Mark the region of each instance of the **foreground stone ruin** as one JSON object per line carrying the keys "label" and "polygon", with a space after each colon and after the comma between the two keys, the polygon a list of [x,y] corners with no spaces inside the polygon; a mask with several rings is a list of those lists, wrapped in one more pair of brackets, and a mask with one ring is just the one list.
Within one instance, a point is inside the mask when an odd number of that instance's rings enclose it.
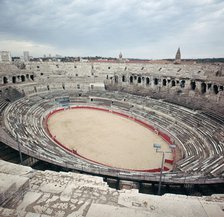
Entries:
{"label": "foreground stone ruin", "polygon": [[167,194],[163,196],[157,196],[141,194],[136,190],[117,190],[109,188],[102,178],[94,176],[80,174],[68,172],[38,171],[32,169],[28,167],[12,164],[4,161],[0,161],[1,192],[0,193],[0,216],[4,217],[8,216],[13,217],[24,217],[35,216],[45,217],[49,216],[60,217],[64,216],[68,217],[79,216],[95,217],[102,216],[128,216],[132,217],[155,216],[165,216],[172,217],[176,216],[191,217],[195,216],[200,217],[208,216],[209,217],[219,217],[224,216],[224,202],[224,195],[213,195],[209,197],[195,197]]}

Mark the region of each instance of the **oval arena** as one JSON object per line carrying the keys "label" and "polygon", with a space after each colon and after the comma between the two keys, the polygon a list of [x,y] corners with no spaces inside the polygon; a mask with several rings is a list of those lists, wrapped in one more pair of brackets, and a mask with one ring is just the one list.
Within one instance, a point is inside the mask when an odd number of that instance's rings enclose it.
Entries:
{"label": "oval arena", "polygon": [[[159,171],[161,160],[161,156],[156,154],[156,152],[153,147],[153,143],[160,144],[165,151],[169,151],[169,141],[166,136],[162,137],[155,133],[155,129],[148,124],[125,114],[103,108],[78,106],[63,110],[56,110],[49,115],[47,121],[48,131],[53,139],[55,141],[60,145],[69,149],[73,153],[88,160],[112,167],[121,168],[138,171],[153,172]],[[168,157],[167,162],[173,162],[173,157],[171,153],[167,153]],[[168,165],[165,170],[169,170],[172,166]]]}
{"label": "oval arena", "polygon": [[[224,159],[224,129],[223,106],[224,102],[223,91],[224,80],[223,73],[218,65],[185,65],[141,63],[101,63],[97,62],[77,63],[60,63],[28,62],[25,69],[19,69],[14,65],[10,64],[1,71],[1,98],[0,105],[2,118],[1,129],[1,141],[5,144],[18,150],[18,142],[22,152],[30,157],[69,169],[103,176],[136,181],[159,182],[162,154],[153,149],[153,144],[157,143],[161,144],[161,151],[173,153],[165,153],[162,182],[166,183],[196,184],[223,183]],[[55,123],[51,123],[60,109],[65,113],[77,110],[85,112],[85,109],[73,109],[80,108],[92,108],[83,120],[74,118],[73,125],[64,122],[67,117],[58,118]],[[105,114],[104,121],[97,125],[97,120],[89,120],[97,115],[101,117]],[[127,122],[124,132],[119,127],[124,127],[117,119]],[[105,124],[111,127],[107,133],[105,127],[99,126]],[[168,148],[171,144],[176,146],[175,151]],[[69,131],[74,124],[78,124],[73,131]],[[98,151],[99,146],[105,148],[103,152]],[[95,146],[82,149],[86,144]],[[116,156],[119,160],[114,157],[110,159],[106,156]],[[84,117],[84,114],[80,114],[75,117]],[[108,150],[109,146],[114,146],[112,150]],[[96,114],[90,114],[93,110]],[[57,129],[57,125],[63,127]],[[106,140],[108,146],[104,146]],[[88,126],[92,121],[93,125]],[[113,144],[113,139],[117,140]]]}

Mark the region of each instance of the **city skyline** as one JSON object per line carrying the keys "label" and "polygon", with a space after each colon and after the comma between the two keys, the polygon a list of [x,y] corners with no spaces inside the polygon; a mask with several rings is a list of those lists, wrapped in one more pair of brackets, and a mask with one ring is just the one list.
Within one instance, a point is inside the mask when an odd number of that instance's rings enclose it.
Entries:
{"label": "city skyline", "polygon": [[24,1],[25,0],[12,1],[0,0],[0,50],[6,50],[11,51],[12,56],[22,56],[23,51],[29,51],[30,55],[35,57],[39,57],[50,54],[54,55],[59,54],[63,56],[94,56],[117,57],[121,51],[124,58],[162,59],[167,58],[174,58],[179,46],[183,58],[192,58],[223,57],[224,43],[223,35],[224,33],[224,1],[204,0],[188,0],[180,3],[176,0],[170,0],[166,1],[162,0],[157,1],[153,0],[125,0],[121,2],[117,0],[111,1],[107,1],[68,0],[64,1],[60,0]]}

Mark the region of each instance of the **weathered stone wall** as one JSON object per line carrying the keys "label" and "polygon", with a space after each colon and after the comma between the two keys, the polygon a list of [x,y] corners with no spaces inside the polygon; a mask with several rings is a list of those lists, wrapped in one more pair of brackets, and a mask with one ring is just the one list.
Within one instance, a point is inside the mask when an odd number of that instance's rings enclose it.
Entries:
{"label": "weathered stone wall", "polygon": [[2,85],[7,85],[21,83],[25,86],[29,83],[31,90],[36,87],[35,92],[45,90],[74,88],[77,89],[88,88],[89,84],[94,83],[106,83],[108,88],[113,89],[130,92],[135,94],[148,95],[152,97],[165,99],[169,101],[175,103],[196,109],[202,109],[223,114],[224,96],[224,76],[223,65],[219,64],[162,64],[140,63],[112,63],[106,62],[102,63],[98,62],[73,62],[68,63],[60,62],[27,62],[25,69],[21,69],[11,64],[0,64],[0,81]]}
{"label": "weathered stone wall", "polygon": [[127,73],[120,75],[116,74],[111,80],[106,82],[108,90],[109,89],[124,91],[135,94],[150,96],[156,98],[167,100],[167,101],[195,109],[210,111],[216,113],[224,114],[224,108],[223,110],[224,102],[224,82],[222,77],[218,80],[208,78],[204,79],[201,79],[193,77],[180,77],[160,75],[144,74],[137,74]]}

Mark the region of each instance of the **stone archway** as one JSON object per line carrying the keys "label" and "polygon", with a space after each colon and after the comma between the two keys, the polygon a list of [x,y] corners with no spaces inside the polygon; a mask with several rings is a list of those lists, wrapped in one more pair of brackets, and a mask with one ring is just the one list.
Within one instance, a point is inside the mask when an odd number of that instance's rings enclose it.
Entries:
{"label": "stone archway", "polygon": [[116,74],[114,77],[115,83],[118,83],[118,76]]}
{"label": "stone archway", "polygon": [[175,80],[172,80],[171,83],[171,87],[177,86],[176,85]]}
{"label": "stone archway", "polygon": [[138,76],[137,83],[141,83],[142,80],[140,76],[139,78]]}
{"label": "stone archway", "polygon": [[16,76],[13,76],[12,79],[12,83],[16,83]]}
{"label": "stone archway", "polygon": [[7,84],[8,82],[8,78],[7,77],[3,77],[3,84]]}
{"label": "stone archway", "polygon": [[195,81],[191,81],[190,86],[191,86],[191,90],[195,90],[196,89],[196,85]]}
{"label": "stone archway", "polygon": [[218,92],[218,86],[217,85],[213,85],[213,92],[216,94],[218,94],[219,90]]}
{"label": "stone archway", "polygon": [[154,85],[158,85],[158,79],[156,78],[154,78]]}
{"label": "stone archway", "polygon": [[201,92],[202,94],[206,93],[206,85],[203,81],[203,83],[201,83]]}
{"label": "stone archway", "polygon": [[122,82],[126,82],[126,76],[124,75],[122,75]]}
{"label": "stone archway", "polygon": [[25,76],[23,75],[21,75],[21,81],[24,82],[25,82]]}
{"label": "stone archway", "polygon": [[150,81],[150,80],[147,76],[146,78],[146,85],[149,85]]}
{"label": "stone archway", "polygon": [[185,80],[181,80],[180,85],[181,88],[184,88],[185,86]]}

